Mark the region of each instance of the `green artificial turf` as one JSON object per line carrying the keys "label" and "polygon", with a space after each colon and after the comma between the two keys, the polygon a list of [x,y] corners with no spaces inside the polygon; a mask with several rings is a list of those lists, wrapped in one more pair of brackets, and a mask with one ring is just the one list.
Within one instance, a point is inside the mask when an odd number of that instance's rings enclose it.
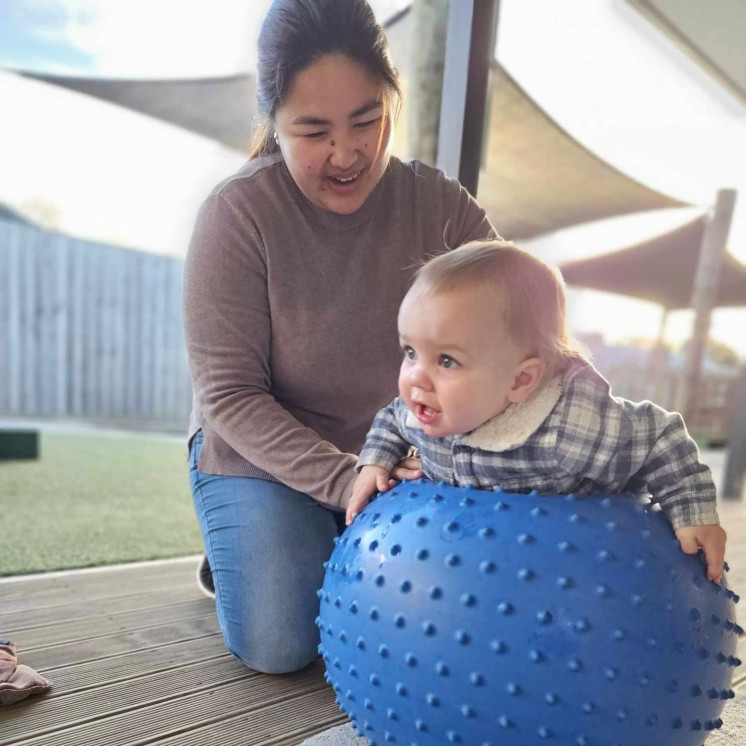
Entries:
{"label": "green artificial turf", "polygon": [[0,462],[0,576],[180,556],[202,552],[202,543],[190,493],[184,441],[145,435],[96,433],[90,431],[83,433],[41,433],[40,460]]}

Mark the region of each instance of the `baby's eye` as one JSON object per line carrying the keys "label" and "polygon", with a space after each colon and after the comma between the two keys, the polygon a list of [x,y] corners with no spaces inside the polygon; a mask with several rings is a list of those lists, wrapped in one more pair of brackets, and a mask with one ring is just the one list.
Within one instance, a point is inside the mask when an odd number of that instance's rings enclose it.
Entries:
{"label": "baby's eye", "polygon": [[409,360],[413,360],[416,358],[416,354],[413,348],[409,347],[410,346],[406,346],[402,348],[402,350],[405,358]]}
{"label": "baby's eye", "polygon": [[439,361],[441,366],[448,369],[457,367],[459,364],[455,359],[447,355],[441,355]]}

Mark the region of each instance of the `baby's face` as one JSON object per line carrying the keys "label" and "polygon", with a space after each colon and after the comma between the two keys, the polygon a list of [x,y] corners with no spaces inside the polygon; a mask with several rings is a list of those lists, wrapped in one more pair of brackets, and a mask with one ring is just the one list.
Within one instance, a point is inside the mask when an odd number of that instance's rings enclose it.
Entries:
{"label": "baby's face", "polygon": [[518,367],[526,356],[508,333],[502,318],[502,305],[497,291],[486,287],[477,286],[436,292],[411,291],[403,301],[398,318],[400,342],[404,355],[399,378],[399,391],[410,410],[417,418],[428,436],[438,437],[469,432],[500,413],[512,402],[511,393],[519,373]]}

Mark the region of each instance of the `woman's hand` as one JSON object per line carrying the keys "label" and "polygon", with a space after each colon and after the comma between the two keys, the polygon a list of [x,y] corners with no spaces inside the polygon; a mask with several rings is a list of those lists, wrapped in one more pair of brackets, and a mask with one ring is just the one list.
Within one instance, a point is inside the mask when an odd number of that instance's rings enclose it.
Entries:
{"label": "woman's hand", "polygon": [[382,467],[371,465],[364,465],[360,471],[353,486],[352,496],[346,510],[346,526],[350,525],[354,519],[368,503],[371,496],[379,492],[386,492],[395,484],[395,480],[390,478],[388,471]]}
{"label": "woman's hand", "polygon": [[391,471],[391,478],[397,481],[408,480],[415,480],[424,477],[424,473],[421,469],[421,459],[416,457],[408,457],[400,461]]}
{"label": "woman's hand", "polygon": [[674,532],[684,553],[696,554],[701,547],[707,563],[707,579],[718,584],[722,577],[726,539],[726,532],[718,524],[682,527]]}

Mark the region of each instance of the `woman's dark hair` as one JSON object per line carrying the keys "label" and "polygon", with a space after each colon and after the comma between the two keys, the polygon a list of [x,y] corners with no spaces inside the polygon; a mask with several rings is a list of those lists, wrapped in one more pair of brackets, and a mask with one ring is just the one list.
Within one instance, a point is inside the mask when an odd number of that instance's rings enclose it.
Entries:
{"label": "woman's dark hair", "polygon": [[344,54],[362,65],[386,87],[398,104],[401,100],[401,87],[398,74],[390,59],[386,37],[366,0],[275,0],[267,13],[258,39],[257,98],[259,109],[265,120],[256,134],[249,157],[275,152],[279,148],[273,137],[273,119],[277,108],[281,106],[297,74],[318,59],[329,54]]}

